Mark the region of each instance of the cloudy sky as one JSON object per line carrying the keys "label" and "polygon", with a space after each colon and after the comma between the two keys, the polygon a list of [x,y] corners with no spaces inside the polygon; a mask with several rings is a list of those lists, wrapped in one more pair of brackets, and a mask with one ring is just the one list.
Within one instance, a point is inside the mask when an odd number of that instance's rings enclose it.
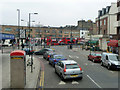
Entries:
{"label": "cloudy sky", "polygon": [[98,10],[102,10],[101,9],[111,5],[111,2],[117,2],[117,0],[0,0],[0,24],[5,25],[17,25],[18,17],[17,18],[18,14],[17,9],[20,9],[20,13],[21,17],[20,18],[25,20],[23,23],[23,21],[19,24],[23,25],[27,25],[28,17],[29,13],[38,13],[38,15],[31,15],[31,21],[35,21],[36,22],[32,23],[34,25],[39,23],[46,26],[58,26],[73,25],[77,25],[77,21],[82,19],[87,20],[91,19],[91,20],[95,21],[95,19],[98,15]]}

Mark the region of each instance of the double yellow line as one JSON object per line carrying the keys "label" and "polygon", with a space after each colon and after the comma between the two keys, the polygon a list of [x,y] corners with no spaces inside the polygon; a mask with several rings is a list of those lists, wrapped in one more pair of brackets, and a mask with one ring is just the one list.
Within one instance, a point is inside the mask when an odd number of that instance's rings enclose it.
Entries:
{"label": "double yellow line", "polygon": [[[40,86],[43,90],[44,82],[44,71],[41,71],[40,82]],[[40,89],[39,88],[39,90],[40,90]]]}

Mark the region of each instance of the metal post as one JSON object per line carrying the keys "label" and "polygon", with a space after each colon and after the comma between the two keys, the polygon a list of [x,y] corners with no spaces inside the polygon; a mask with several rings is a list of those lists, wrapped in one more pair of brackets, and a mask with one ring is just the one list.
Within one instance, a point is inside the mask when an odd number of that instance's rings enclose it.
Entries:
{"label": "metal post", "polygon": [[19,50],[19,45],[20,33],[20,9],[17,9],[18,13],[18,48]]}
{"label": "metal post", "polygon": [[30,36],[31,38],[30,31],[30,14],[32,13],[29,13],[29,50],[30,48]]}

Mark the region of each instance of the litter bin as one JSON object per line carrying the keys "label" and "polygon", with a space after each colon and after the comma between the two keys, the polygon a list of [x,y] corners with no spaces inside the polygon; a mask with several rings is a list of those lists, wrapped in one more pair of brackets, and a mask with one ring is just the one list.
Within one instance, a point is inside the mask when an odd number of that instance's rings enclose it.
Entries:
{"label": "litter bin", "polygon": [[25,55],[26,57],[25,51],[21,50],[15,50],[17,51],[12,51],[10,54],[10,78],[11,76],[10,85],[11,83],[10,87],[13,88],[24,88],[26,83],[26,59]]}

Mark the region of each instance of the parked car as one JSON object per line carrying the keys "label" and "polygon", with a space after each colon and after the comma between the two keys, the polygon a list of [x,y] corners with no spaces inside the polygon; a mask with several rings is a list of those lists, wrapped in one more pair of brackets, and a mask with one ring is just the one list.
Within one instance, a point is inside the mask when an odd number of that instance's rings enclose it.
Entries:
{"label": "parked car", "polygon": [[27,52],[26,53],[26,55],[32,55],[33,54],[35,50],[34,50],[27,48],[23,48],[23,51]]}
{"label": "parked car", "polygon": [[92,53],[88,55],[88,60],[92,60],[94,62],[101,62],[101,53]]}
{"label": "parked car", "polygon": [[47,60],[49,60],[49,59],[51,55],[55,55],[56,53],[52,51],[47,51],[43,54],[43,58]]}
{"label": "parked car", "polygon": [[38,55],[42,55],[47,51],[54,51],[52,49],[48,48],[44,48],[38,51],[34,52],[34,54]]}
{"label": "parked car", "polygon": [[101,66],[105,66],[109,69],[120,69],[120,57],[119,59],[118,54],[109,53],[103,52],[105,53],[102,53],[101,61],[102,59],[101,64]]}
{"label": "parked car", "polygon": [[49,64],[52,64],[50,65],[55,66],[55,64],[59,61],[64,60],[68,60],[62,55],[51,55],[51,57],[49,59]]}
{"label": "parked car", "polygon": [[82,69],[78,63],[73,60],[66,60],[64,61],[60,61],[56,64],[55,65],[55,71],[61,78],[61,79],[65,80],[64,79],[79,78],[82,79],[83,76],[82,75],[83,72]]}

